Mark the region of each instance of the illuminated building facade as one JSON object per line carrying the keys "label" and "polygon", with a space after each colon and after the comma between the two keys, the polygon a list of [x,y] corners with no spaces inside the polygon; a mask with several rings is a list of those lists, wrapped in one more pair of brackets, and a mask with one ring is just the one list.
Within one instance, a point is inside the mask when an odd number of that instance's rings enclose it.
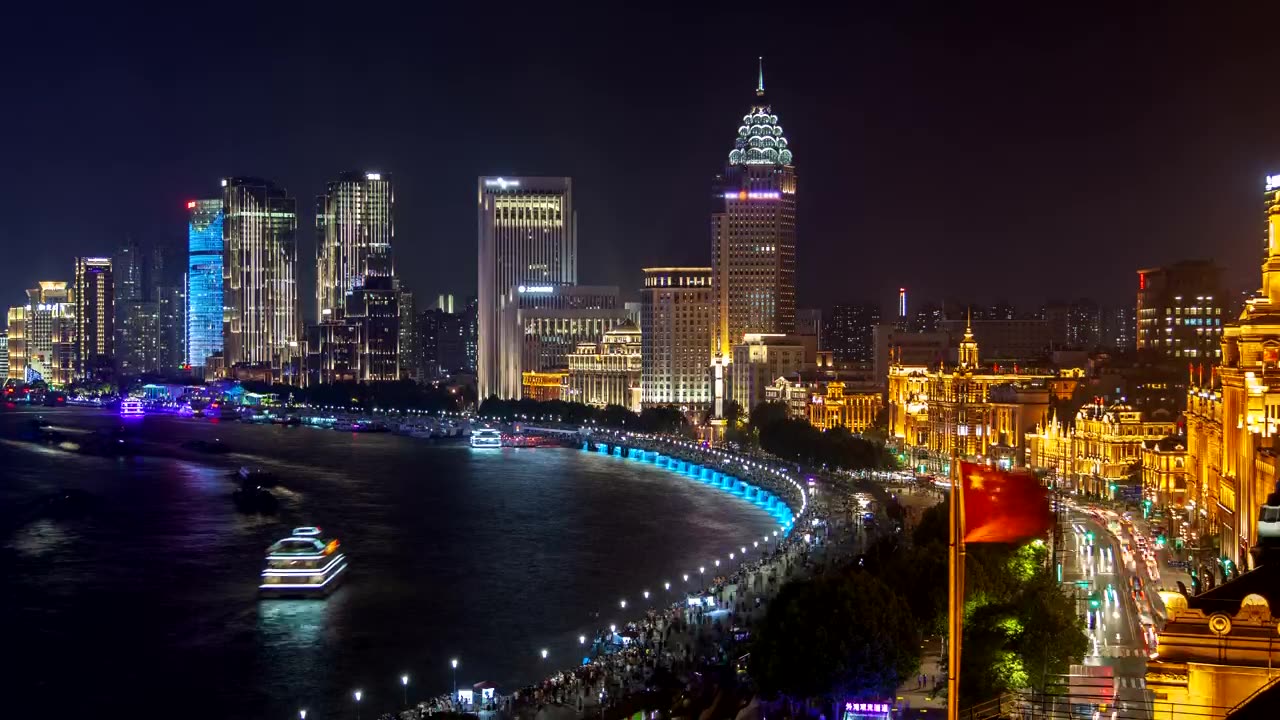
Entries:
{"label": "illuminated building facade", "polygon": [[115,308],[113,296],[112,260],[108,257],[78,257],[75,261],[74,290],[72,296],[75,305],[76,331],[75,372],[78,377],[85,377],[112,367],[114,351],[114,330]]}
{"label": "illuminated building facade", "polygon": [[316,198],[317,266],[316,297],[318,318],[344,310],[347,294],[364,285],[367,277],[394,277],[392,252],[395,230],[394,216],[395,194],[390,175],[374,172],[347,172],[327,184],[326,192]]}
{"label": "illuminated building facade", "polygon": [[[742,120],[724,173],[716,179],[711,220],[713,294],[716,311],[714,330],[715,396],[718,401],[724,398],[725,366],[732,362],[733,348],[747,334],[789,334],[795,329],[796,210],[796,176],[792,153],[778,118],[765,98],[762,67],[753,104]],[[722,401],[716,415],[722,417]]]}
{"label": "illuminated building facade", "polygon": [[821,391],[811,394],[808,409],[808,421],[816,428],[826,430],[842,427],[854,433],[860,433],[874,427],[876,417],[884,404],[882,396],[878,391],[847,391],[845,382],[833,381],[825,384]]}
{"label": "illuminated building facade", "polygon": [[638,413],[641,408],[641,331],[629,320],[604,333],[600,342],[579,344],[575,352],[568,355],[567,400],[599,407],[618,405]]}
{"label": "illuminated building facade", "polygon": [[383,382],[401,379],[398,354],[400,334],[399,329],[398,292],[393,285],[393,279],[388,276],[370,276],[365,278],[362,285],[349,292],[345,300],[345,321],[360,324],[360,372],[358,379],[363,382]]}
{"label": "illuminated building facade", "polygon": [[117,365],[121,373],[127,375],[135,375],[159,370],[160,337],[159,308],[157,302],[137,300],[118,300],[116,302],[117,316],[116,336],[118,340],[117,353]]}
{"label": "illuminated building facade", "polygon": [[[8,370],[9,366],[8,357],[8,331],[0,331],[0,379],[8,378]],[[0,384],[4,384],[1,379]]]}
{"label": "illuminated building facade", "polygon": [[482,400],[492,395],[513,398],[520,394],[520,371],[503,375],[511,366],[500,354],[502,331],[500,320],[504,301],[514,289],[521,287],[553,287],[577,284],[577,223],[572,198],[572,181],[566,177],[479,177],[477,190],[479,239],[478,244],[477,367],[478,396]]}
{"label": "illuminated building facade", "polygon": [[1026,433],[1027,463],[1031,466],[1050,470],[1078,491],[1111,497],[1111,486],[1130,483],[1132,467],[1141,461],[1146,447],[1161,442],[1178,431],[1177,423],[1171,415],[1166,418],[1150,417],[1130,406],[1116,403],[1112,405],[1092,404],[1081,407],[1071,425],[1064,424],[1055,416]]}
{"label": "illuminated building facade", "polygon": [[1151,500],[1160,507],[1173,507],[1186,509],[1186,500],[1187,450],[1183,443],[1186,438],[1166,438],[1144,444],[1140,451],[1140,461],[1142,477],[1143,497]]}
{"label": "illuminated building facade", "polygon": [[1160,592],[1168,618],[1157,634],[1151,658],[1146,663],[1145,685],[1154,697],[1149,706],[1153,720],[1175,720],[1200,717],[1263,718],[1276,716],[1276,682],[1280,675],[1280,643],[1277,639],[1277,628],[1280,623],[1280,561],[1267,557],[1261,568],[1191,597],[1175,592]]}
{"label": "illuminated building facade", "polygon": [[67,281],[41,281],[36,288],[27,289],[28,301],[25,305],[10,308],[8,312],[8,335],[7,342],[9,362],[8,377],[25,382],[43,380],[51,385],[61,386],[71,382],[73,378],[76,344],[75,306],[70,300]]}
{"label": "illuminated building facade", "polygon": [[519,286],[511,288],[501,303],[497,329],[499,333],[497,378],[498,384],[492,393],[503,399],[521,398],[523,372],[559,371],[567,368],[569,355],[582,343],[598,341],[606,332],[628,321],[626,311],[620,307],[617,288],[610,286]]}
{"label": "illuminated building facade", "polygon": [[342,320],[328,320],[306,326],[306,379],[308,385],[327,384],[358,381],[361,373],[361,324]]}
{"label": "illuminated building facade", "polygon": [[224,355],[227,368],[242,364],[269,368],[277,379],[283,380],[299,351],[297,342],[301,331],[297,287],[296,204],[287,192],[270,181],[254,178],[228,178],[223,180],[223,249]]}
{"label": "illuminated building facade", "polygon": [[1188,358],[1194,361],[1216,362],[1221,356],[1221,344],[1224,324],[1223,309],[1227,298],[1222,286],[1221,269],[1209,261],[1184,261],[1169,266],[1140,270],[1138,274],[1136,346],[1138,350],[1169,358]]}
{"label": "illuminated building facade", "polygon": [[645,406],[677,405],[687,410],[705,410],[710,408],[712,397],[710,366],[712,356],[715,309],[712,293],[712,269],[708,267],[656,267],[644,269],[640,317],[641,340],[642,392],[641,403]]}
{"label": "illuminated building facade", "polygon": [[781,334],[747,333],[743,341],[732,348],[731,391],[728,398],[740,406],[743,418],[748,416],[753,408],[766,400],[765,391],[777,378],[796,375],[804,369],[806,349],[796,336]]}
{"label": "illuminated building facade", "polygon": [[921,463],[946,473],[953,457],[975,457],[994,460],[1005,466],[1022,465],[1026,454],[1025,433],[1047,421],[1049,404],[1058,375],[1044,372],[1008,372],[981,366],[979,358],[979,347],[971,329],[967,328],[957,352],[958,362],[951,367],[941,362],[932,367],[895,363],[890,366],[888,395],[890,431],[908,450],[925,453]]}
{"label": "illuminated building facade", "polygon": [[399,344],[398,354],[402,377],[417,382],[425,380],[422,359],[423,355],[420,334],[420,325],[418,321],[414,293],[401,285],[398,290]]}
{"label": "illuminated building facade", "polygon": [[564,400],[567,393],[568,371],[524,371],[521,377],[521,397],[539,401]]}
{"label": "illuminated building facade", "polygon": [[223,200],[218,199],[188,201],[188,258],[186,300],[187,345],[186,362],[199,373],[205,367],[207,358],[223,351],[223,229],[224,223]]}

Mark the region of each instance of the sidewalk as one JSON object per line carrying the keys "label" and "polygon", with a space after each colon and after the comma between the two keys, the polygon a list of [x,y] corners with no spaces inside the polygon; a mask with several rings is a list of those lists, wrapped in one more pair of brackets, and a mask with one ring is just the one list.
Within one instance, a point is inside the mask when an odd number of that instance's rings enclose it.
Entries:
{"label": "sidewalk", "polygon": [[[945,677],[940,668],[941,657],[945,649],[941,637],[929,637],[921,645],[922,657],[920,671],[916,674],[926,676],[925,686],[921,687],[918,678],[911,678],[898,689],[895,699],[899,704],[914,710],[923,709],[940,709],[945,710],[947,706],[945,694]],[[940,684],[936,698],[931,698],[936,683]]]}

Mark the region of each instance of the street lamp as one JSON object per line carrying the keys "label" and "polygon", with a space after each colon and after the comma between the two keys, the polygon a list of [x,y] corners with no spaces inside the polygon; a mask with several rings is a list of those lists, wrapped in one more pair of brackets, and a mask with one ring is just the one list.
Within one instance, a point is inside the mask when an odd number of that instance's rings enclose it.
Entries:
{"label": "street lamp", "polygon": [[644,592],[643,590],[643,596],[647,601],[650,595],[649,591],[645,590]]}
{"label": "street lamp", "polygon": [[450,660],[453,676],[453,695],[456,700],[457,690],[456,671],[459,663],[458,659],[455,658]]}
{"label": "street lamp", "polygon": [[363,694],[361,690],[357,690],[353,692],[354,698],[357,708],[357,720],[359,720],[360,716],[360,703]]}
{"label": "street lamp", "polygon": [[705,566],[700,566],[699,569],[699,573],[701,574],[705,574]]}
{"label": "street lamp", "polygon": [[540,652],[542,659],[546,659],[548,656],[548,650],[544,648]]}
{"label": "street lamp", "polygon": [[664,590],[669,591],[670,589],[671,584],[668,580],[668,582],[664,582]]}
{"label": "street lamp", "polygon": [[403,692],[403,703],[406,708],[408,707],[407,696],[407,688],[409,681],[409,677],[407,674],[403,674],[400,678],[402,684]]}
{"label": "street lamp", "polygon": [[579,641],[580,645],[584,645],[585,643],[585,635],[580,635],[579,637]]}
{"label": "street lamp", "polygon": [[620,607],[625,610],[626,606],[626,601],[625,599],[620,601]]}
{"label": "street lamp", "polygon": [[687,574],[683,574],[683,580],[687,583],[689,579],[689,575],[686,573]]}
{"label": "street lamp", "polygon": [[299,713],[300,720],[305,720],[307,712],[307,710],[305,709],[301,709],[300,708]]}

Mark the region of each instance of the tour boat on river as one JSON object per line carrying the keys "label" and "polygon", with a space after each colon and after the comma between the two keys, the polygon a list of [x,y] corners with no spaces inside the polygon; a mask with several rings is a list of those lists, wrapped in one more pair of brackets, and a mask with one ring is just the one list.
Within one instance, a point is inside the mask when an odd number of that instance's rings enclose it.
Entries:
{"label": "tour boat on river", "polygon": [[265,568],[262,573],[261,594],[265,597],[325,597],[340,584],[347,565],[345,555],[340,551],[338,539],[325,539],[319,527],[301,527],[293,530],[291,536],[278,541],[268,548]]}
{"label": "tour boat on river", "polygon": [[499,430],[487,428],[481,428],[473,431],[470,437],[470,445],[474,448],[498,448],[502,447],[502,436]]}

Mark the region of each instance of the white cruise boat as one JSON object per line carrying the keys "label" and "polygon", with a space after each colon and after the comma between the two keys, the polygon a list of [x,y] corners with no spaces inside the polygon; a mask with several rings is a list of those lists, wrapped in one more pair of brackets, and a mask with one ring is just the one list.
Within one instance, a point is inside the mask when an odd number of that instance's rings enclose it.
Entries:
{"label": "white cruise boat", "polygon": [[262,573],[260,592],[265,597],[325,597],[341,583],[347,565],[345,555],[340,551],[338,539],[325,538],[319,527],[301,527],[293,530],[292,535],[276,542],[267,551],[266,566]]}
{"label": "white cruise boat", "polygon": [[498,448],[502,447],[502,437],[500,431],[488,428],[475,429],[470,436],[470,445],[474,448]]}

